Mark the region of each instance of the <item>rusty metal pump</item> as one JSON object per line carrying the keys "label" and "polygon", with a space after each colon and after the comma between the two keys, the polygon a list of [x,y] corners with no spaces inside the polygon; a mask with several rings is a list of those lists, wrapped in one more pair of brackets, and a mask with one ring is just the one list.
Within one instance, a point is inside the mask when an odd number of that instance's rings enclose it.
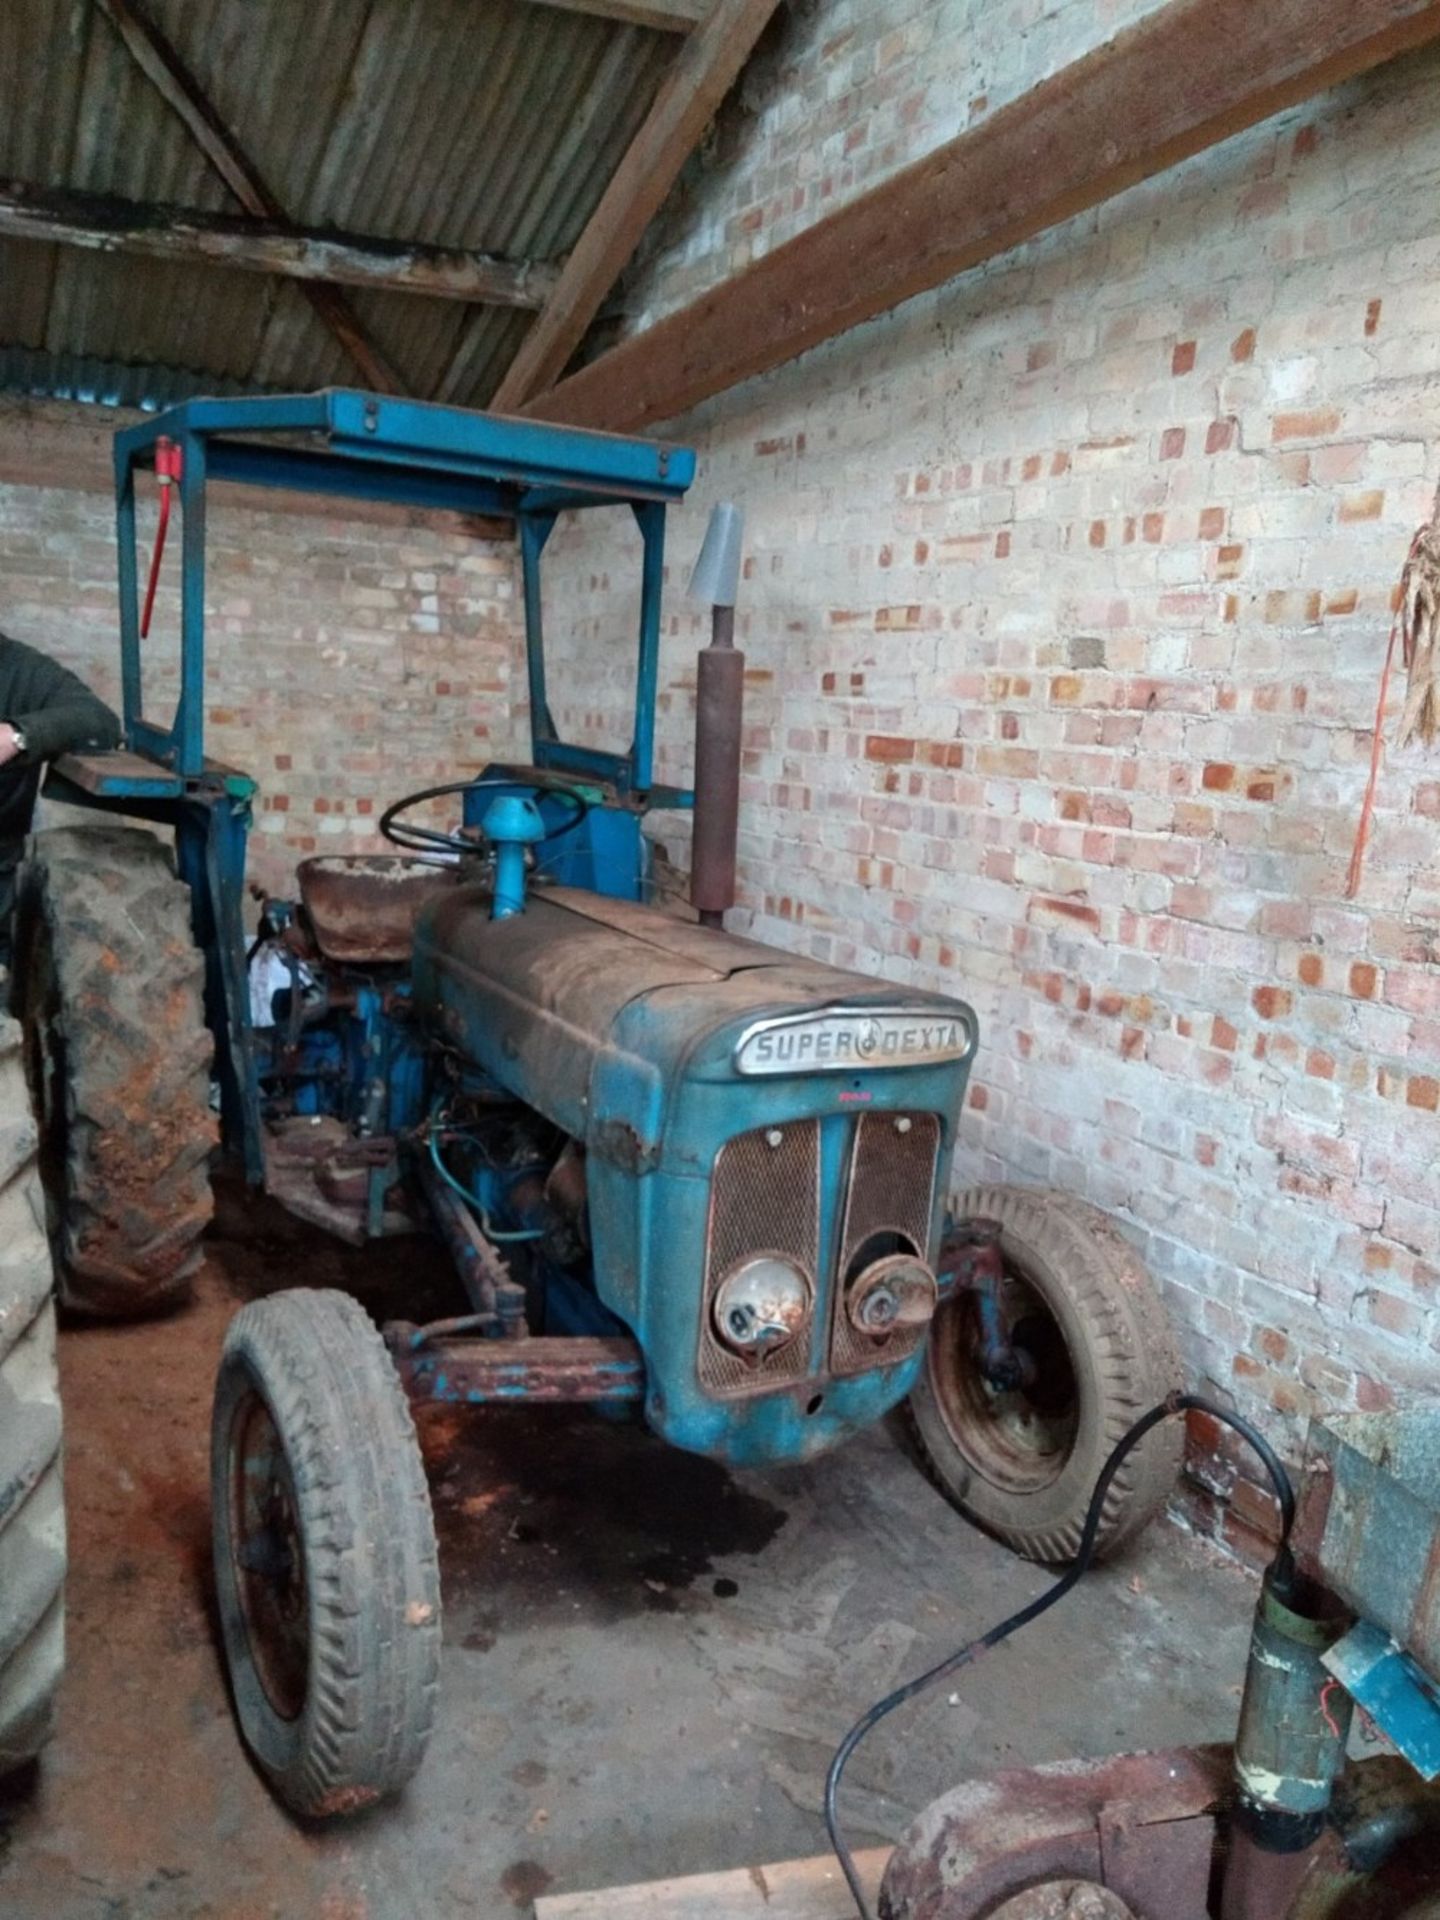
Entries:
{"label": "rusty metal pump", "polygon": [[[1171,1413],[1195,1407],[1237,1430],[1260,1455],[1277,1493],[1282,1537],[1257,1601],[1239,1727],[1233,1747],[1200,1747],[1016,1771],[955,1788],[920,1815],[887,1864],[880,1895],[880,1920],[1242,1920],[1433,1920],[1440,1911],[1440,1467],[1440,1411],[1346,1416],[1313,1425],[1299,1507],[1288,1475],[1264,1440],[1236,1415],[1191,1396],[1178,1396],[1137,1423],[1116,1449],[1096,1487],[1091,1515],[1098,1513],[1117,1460]],[[841,1745],[827,1783],[827,1819],[858,1910],[869,1910],[838,1827],[837,1792],[849,1753],[882,1716],[1040,1617],[1074,1587],[1090,1561],[1088,1534],[1074,1563],[1047,1594],[870,1710]],[[1347,1765],[1347,1744],[1357,1703],[1396,1751]]]}

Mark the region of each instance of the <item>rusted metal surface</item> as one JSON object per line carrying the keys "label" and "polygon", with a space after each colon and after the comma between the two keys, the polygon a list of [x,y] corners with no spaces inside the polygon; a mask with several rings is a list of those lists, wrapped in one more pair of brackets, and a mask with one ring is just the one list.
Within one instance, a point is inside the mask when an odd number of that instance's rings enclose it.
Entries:
{"label": "rusted metal surface", "polygon": [[[1388,1756],[1350,1765],[1339,1784],[1329,1823],[1315,1844],[1285,1855],[1265,1848],[1231,1818],[1231,1749],[1218,1746],[1059,1764],[966,1783],[928,1808],[898,1846],[886,1870],[878,1911],[887,1920],[1013,1920],[1012,1897],[1053,1892],[1054,1881],[1089,1881],[1118,1897],[1138,1920],[1436,1920],[1440,1913],[1440,1787],[1423,1784],[1404,1762]],[[1218,1876],[1224,1881],[1218,1908],[1209,1896]]]}
{"label": "rusted metal surface", "polygon": [[1224,1877],[1220,1920],[1283,1920],[1291,1911],[1296,1895],[1315,1864],[1319,1842],[1295,1852],[1278,1853],[1261,1845],[1254,1835],[1242,1828],[1232,1831]]}
{"label": "rusted metal surface", "polygon": [[1298,1537],[1322,1579],[1360,1616],[1380,1626],[1436,1679],[1440,1679],[1440,1406],[1396,1413],[1343,1415],[1311,1424]]}
{"label": "rusted metal surface", "polygon": [[713,609],[714,633],[711,644],[697,655],[694,800],[690,897],[704,924],[719,929],[724,911],[734,905],[745,658],[733,645],[734,607],[717,606]]}
{"label": "rusted metal surface", "polygon": [[[265,1189],[290,1211],[354,1246],[372,1237],[370,1182],[394,1161],[395,1142],[387,1137],[357,1138],[340,1120],[327,1116],[291,1116],[271,1123],[265,1143]],[[397,1176],[387,1184],[378,1225],[382,1234],[415,1232],[417,1222],[404,1208]]]}
{"label": "rusted metal surface", "polygon": [[1216,1820],[1207,1814],[1156,1823],[1134,1818],[1131,1808],[1106,1808],[1099,1821],[1103,1885],[1132,1905],[1141,1920],[1153,1913],[1161,1920],[1206,1912],[1214,1860]]}
{"label": "rusted metal surface", "polygon": [[644,1397],[645,1367],[637,1344],[627,1339],[583,1337],[534,1338],[512,1341],[457,1336],[432,1340],[425,1329],[401,1322],[388,1325],[384,1332],[406,1391],[417,1400],[478,1405],[488,1403],[638,1401]]}
{"label": "rusted metal surface", "polygon": [[299,863],[296,882],[319,949],[326,958],[338,964],[402,963],[410,957],[416,920],[425,905],[457,884],[457,869],[388,855],[315,856]]}
{"label": "rusted metal surface", "polygon": [[995,1910],[989,1920],[1137,1920],[1131,1908],[1109,1890],[1093,1882],[1070,1879],[1052,1881],[1017,1894]]}
{"label": "rusted metal surface", "polygon": [[984,1282],[1000,1282],[1004,1269],[1000,1246],[1003,1229],[1000,1222],[982,1217],[974,1217],[957,1223],[943,1238],[937,1263],[939,1271],[955,1287],[965,1287]]}
{"label": "rusted metal surface", "polygon": [[[1168,1830],[1164,1840],[1130,1852],[1125,1896],[1143,1920],[1207,1920],[1202,1888],[1199,1903],[1186,1907],[1176,1895],[1167,1849],[1172,1841],[1189,1861],[1199,1852],[1200,1840],[1179,1830],[1193,1823],[1212,1832],[1211,1816],[1226,1800],[1230,1777],[1230,1749],[1216,1746],[1065,1762],[966,1783],[931,1804],[904,1836],[887,1869],[879,1902],[882,1920],[987,1920],[1000,1901],[1048,1879],[1071,1877],[1105,1884],[1108,1846],[1117,1869],[1122,1866],[1114,1836],[1121,1827],[1133,1834],[1148,1828]],[[1147,1863],[1155,1877],[1153,1883],[1142,1879]]]}

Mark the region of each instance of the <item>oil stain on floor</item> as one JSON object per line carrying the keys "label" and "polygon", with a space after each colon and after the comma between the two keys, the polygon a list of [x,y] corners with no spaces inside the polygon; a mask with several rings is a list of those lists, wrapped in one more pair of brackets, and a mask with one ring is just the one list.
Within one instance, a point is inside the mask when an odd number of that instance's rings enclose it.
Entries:
{"label": "oil stain on floor", "polygon": [[661,1446],[643,1429],[560,1407],[472,1414],[441,1408],[422,1414],[419,1424],[431,1476],[448,1611],[473,1607],[498,1620],[533,1626],[566,1618],[579,1607],[594,1624],[610,1624],[635,1614],[676,1611],[690,1599],[714,1595],[714,1581],[704,1582],[720,1558],[762,1554],[786,1522],[784,1507],[739,1485],[719,1464]]}

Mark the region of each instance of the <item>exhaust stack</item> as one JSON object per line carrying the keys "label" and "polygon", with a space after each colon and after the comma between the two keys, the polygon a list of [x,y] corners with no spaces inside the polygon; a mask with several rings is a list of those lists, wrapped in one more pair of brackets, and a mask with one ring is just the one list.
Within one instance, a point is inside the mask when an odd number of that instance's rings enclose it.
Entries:
{"label": "exhaust stack", "polygon": [[734,647],[734,608],[737,595],[744,516],[733,503],[719,503],[712,511],[703,545],[689,584],[689,596],[712,603],[711,643],[697,654],[697,687],[691,897],[702,925],[721,928],[725,911],[734,904],[745,655]]}

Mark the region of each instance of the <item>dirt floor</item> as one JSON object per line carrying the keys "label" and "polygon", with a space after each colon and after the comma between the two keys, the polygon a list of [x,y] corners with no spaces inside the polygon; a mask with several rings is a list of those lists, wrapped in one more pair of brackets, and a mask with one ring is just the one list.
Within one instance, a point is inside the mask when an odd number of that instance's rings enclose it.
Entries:
{"label": "dirt floor", "polygon": [[[821,1852],[820,1783],[834,1742],[871,1699],[1043,1589],[1046,1579],[968,1528],[921,1478],[894,1432],[876,1431],[806,1468],[737,1477],[583,1411],[430,1415],[422,1422],[441,1539],[446,1648],[440,1721],[425,1767],[403,1800],[324,1831],[298,1828],[274,1804],[237,1743],[212,1626],[207,1462],[210,1382],[227,1319],[243,1300],[284,1285],[348,1285],[379,1313],[420,1317],[416,1289],[443,1301],[441,1253],[419,1240],[356,1255],[229,1195],[191,1308],[163,1324],[67,1330],[62,1340],[71,1536],[69,1667],[61,1730],[41,1769],[0,1798],[0,1915],[50,1920],[400,1920],[528,1913],[537,1895]],[[1253,1586],[1172,1528],[1161,1529],[998,1657],[884,1727],[854,1762],[846,1804],[857,1841],[894,1836],[911,1811],[952,1781],[1008,1764],[1226,1736],[1233,1729]]]}

